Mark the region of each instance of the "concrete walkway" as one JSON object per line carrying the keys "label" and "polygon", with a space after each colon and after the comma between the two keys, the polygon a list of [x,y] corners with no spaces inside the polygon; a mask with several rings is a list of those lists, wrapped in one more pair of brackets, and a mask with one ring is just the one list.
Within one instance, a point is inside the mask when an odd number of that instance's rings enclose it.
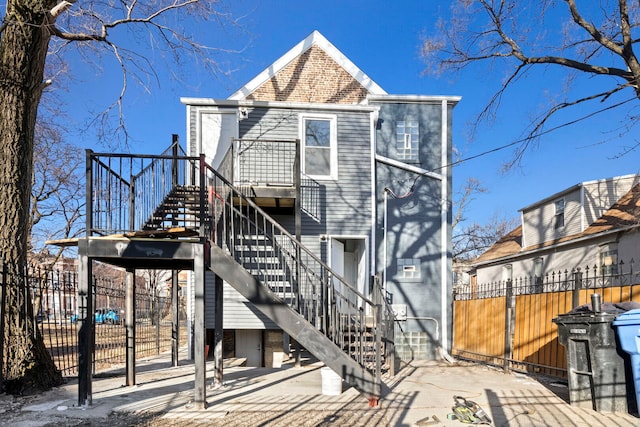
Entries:
{"label": "concrete walkway", "polygon": [[[211,426],[418,426],[465,426],[460,421],[446,419],[453,405],[453,396],[458,395],[478,403],[487,413],[495,426],[640,426],[640,419],[628,414],[605,414],[571,406],[561,397],[568,394],[563,384],[543,383],[526,376],[513,374],[507,375],[498,370],[471,364],[450,365],[438,362],[416,362],[404,367],[389,385],[389,390],[378,407],[370,408],[367,400],[352,388],[347,388],[339,396],[322,395],[321,363],[314,363],[301,367],[285,367],[281,369],[226,366],[224,373],[224,386],[207,389],[207,410],[197,410],[192,407],[194,371],[192,363],[171,369],[166,358],[160,357],[138,363],[137,386],[124,387],[124,375],[96,378],[93,383],[93,404],[89,407],[77,407],[77,383],[73,382],[36,398],[21,408],[21,412],[10,420],[12,427],[33,427],[47,425],[116,425],[107,418],[114,413],[128,413],[143,416],[153,414],[155,421],[144,425],[189,426],[202,423]],[[206,377],[212,378],[212,364]]]}

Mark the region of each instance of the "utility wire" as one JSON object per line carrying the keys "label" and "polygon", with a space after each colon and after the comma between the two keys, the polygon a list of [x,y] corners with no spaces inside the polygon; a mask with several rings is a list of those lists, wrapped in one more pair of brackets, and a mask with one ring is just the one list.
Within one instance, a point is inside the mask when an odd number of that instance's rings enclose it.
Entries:
{"label": "utility wire", "polygon": [[521,139],[512,142],[477,154],[448,164],[431,170],[428,172],[434,172],[447,167],[451,167],[502,150],[537,138],[560,129],[577,123],[592,117],[598,114],[615,108],[637,99],[635,96],[624,101],[618,103],[593,112],[579,118],[554,127],[541,132],[535,135],[531,135]]}
{"label": "utility wire", "polygon": [[521,143],[527,142],[560,129],[580,122],[601,113],[618,107],[637,99],[636,97],[633,97],[618,103],[590,113],[586,115],[571,121],[562,124],[533,135],[530,135],[526,137],[498,147],[491,149],[469,157],[452,162],[446,165],[441,166],[419,174],[415,177],[409,191],[403,195],[398,195],[389,188],[387,186],[384,190],[391,194],[396,199],[403,199],[409,197],[414,193],[416,184],[418,179],[423,176],[446,168],[455,166],[505,149]]}

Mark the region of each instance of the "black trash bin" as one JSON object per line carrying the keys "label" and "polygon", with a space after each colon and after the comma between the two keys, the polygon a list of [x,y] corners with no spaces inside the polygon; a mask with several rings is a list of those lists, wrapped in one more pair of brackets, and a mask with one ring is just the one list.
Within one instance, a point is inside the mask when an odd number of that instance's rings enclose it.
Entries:
{"label": "black trash bin", "polygon": [[601,412],[629,412],[628,396],[634,396],[633,387],[630,392],[626,380],[625,355],[616,344],[616,332],[611,323],[621,311],[609,312],[594,312],[590,310],[568,312],[552,320],[558,327],[559,342],[566,348],[569,391],[571,405],[595,410]]}

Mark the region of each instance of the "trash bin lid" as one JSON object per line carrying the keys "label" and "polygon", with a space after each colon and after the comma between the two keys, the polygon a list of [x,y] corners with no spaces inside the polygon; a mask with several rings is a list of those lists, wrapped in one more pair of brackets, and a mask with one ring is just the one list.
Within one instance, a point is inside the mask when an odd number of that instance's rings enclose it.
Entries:
{"label": "trash bin lid", "polygon": [[640,325],[640,309],[633,309],[635,310],[630,310],[619,315],[616,318],[612,323],[614,326],[631,325]]}
{"label": "trash bin lid", "polygon": [[559,315],[551,321],[557,324],[574,324],[578,323],[585,324],[609,323],[617,317],[615,313],[600,312],[596,313],[591,311],[584,311],[580,312],[571,312]]}

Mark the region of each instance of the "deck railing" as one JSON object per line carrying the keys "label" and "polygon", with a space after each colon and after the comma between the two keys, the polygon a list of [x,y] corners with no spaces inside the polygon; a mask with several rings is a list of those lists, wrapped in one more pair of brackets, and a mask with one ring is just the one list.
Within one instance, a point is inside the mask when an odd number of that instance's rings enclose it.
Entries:
{"label": "deck railing", "polygon": [[[104,235],[137,231],[149,225],[149,220],[177,187],[190,187],[199,200],[198,207],[171,224],[193,228],[201,236],[226,251],[240,264],[310,323],[362,365],[373,371],[379,371],[381,363],[380,351],[368,352],[372,341],[379,344],[391,340],[382,333],[392,329],[388,305],[383,297],[374,302],[347,282],[246,196],[222,174],[206,163],[204,155],[197,157],[182,156],[175,145],[160,156],[88,153],[88,180],[87,211],[89,235]],[[290,160],[298,144],[284,141],[281,157]],[[250,147],[237,142],[240,150],[258,149],[268,152],[262,142],[253,141]],[[286,167],[280,185],[290,181],[292,176]],[[228,161],[222,166],[228,176]],[[388,327],[381,329],[382,319]]]}

